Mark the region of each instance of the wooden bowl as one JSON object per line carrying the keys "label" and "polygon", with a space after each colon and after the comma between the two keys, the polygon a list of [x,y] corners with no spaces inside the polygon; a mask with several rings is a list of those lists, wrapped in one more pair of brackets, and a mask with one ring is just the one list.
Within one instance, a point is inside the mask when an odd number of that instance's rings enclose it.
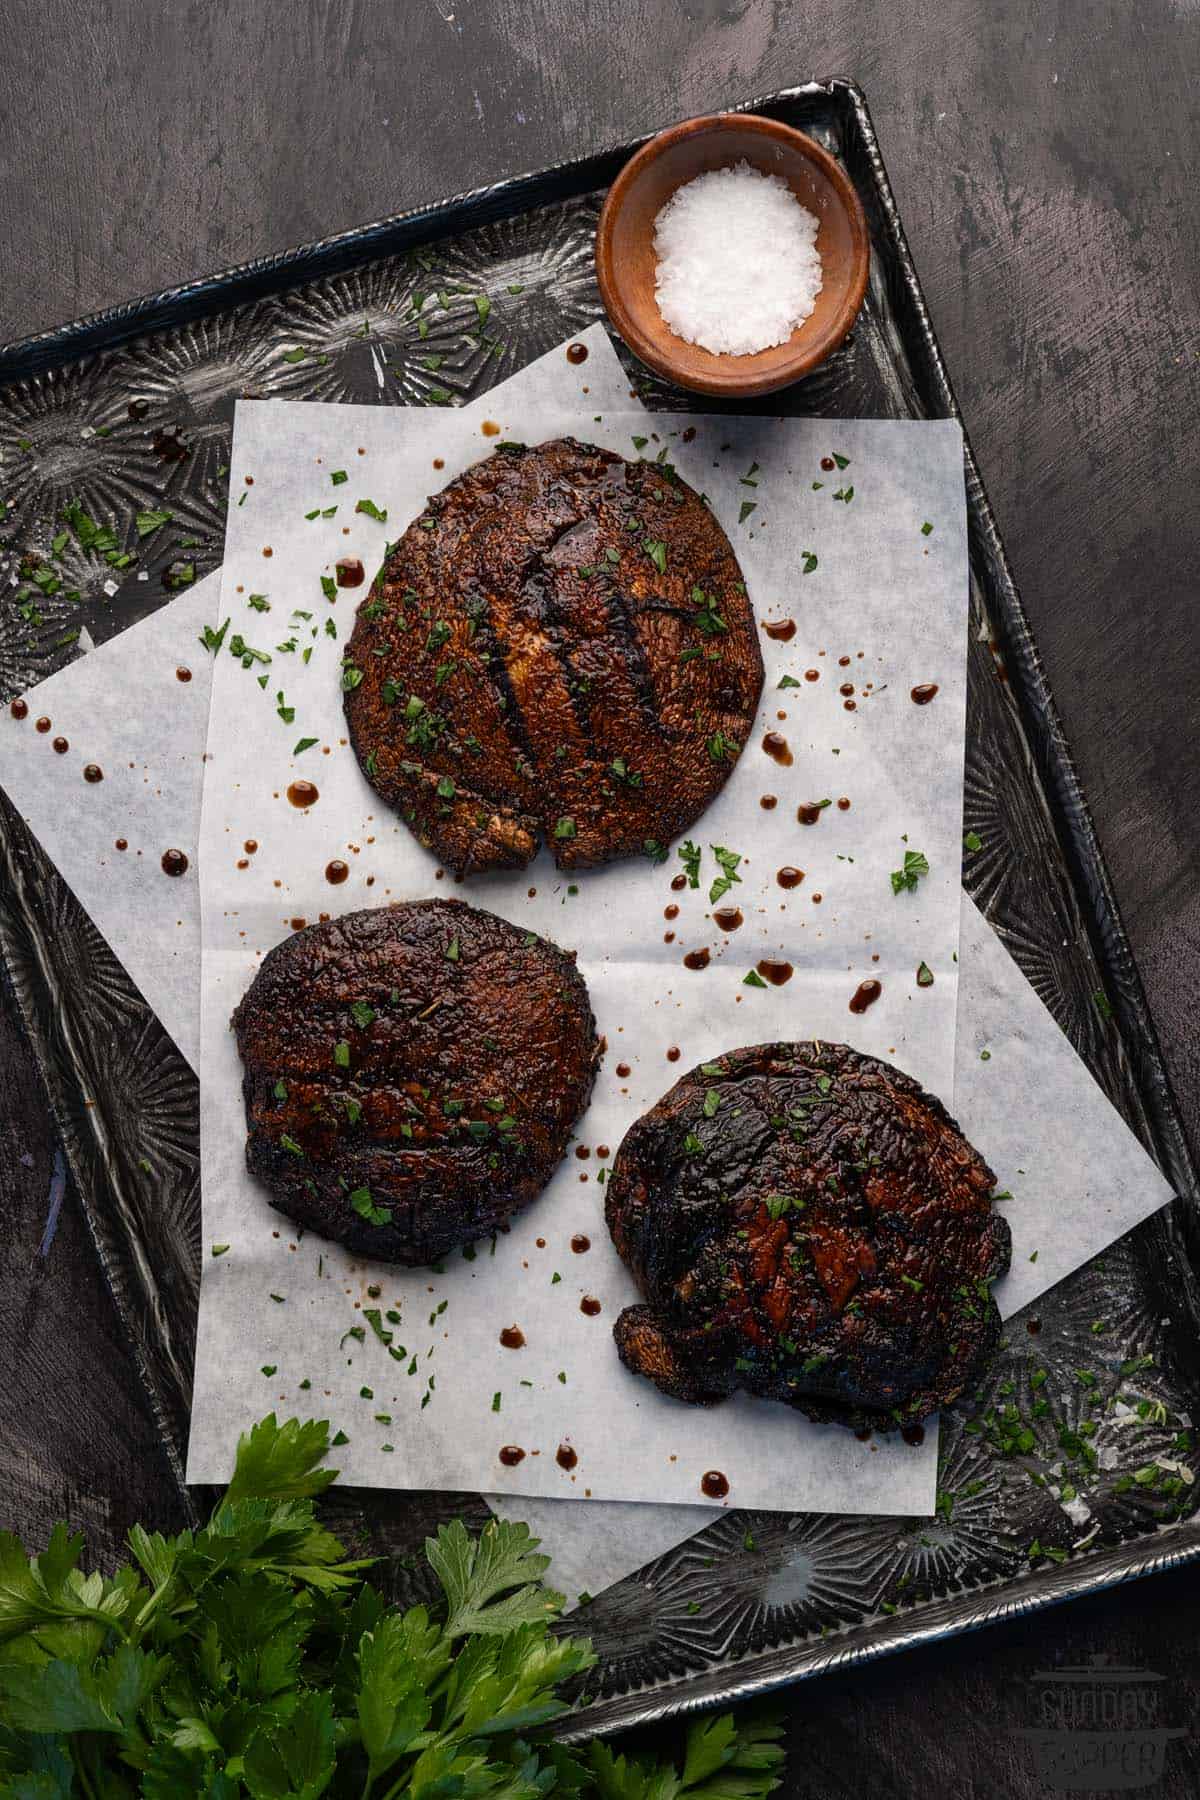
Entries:
{"label": "wooden bowl", "polygon": [[[693,119],[662,131],[641,148],[620,171],[604,202],[597,229],[596,264],[600,291],[611,322],[631,350],[654,371],[686,389],[723,398],[762,395],[784,387],[810,373],[845,339],[863,301],[869,269],[869,234],[863,208],[854,187],[841,165],[815,141],[794,129],[761,116],[723,113]],[[783,343],[749,355],[717,354],[690,343],[669,330],[659,311],[655,293],[656,256],[653,241],[656,216],[677,188],[702,173],[743,160],[763,172],[784,177],[797,199],[819,219],[817,246],[822,262],[822,286],[813,311]]]}

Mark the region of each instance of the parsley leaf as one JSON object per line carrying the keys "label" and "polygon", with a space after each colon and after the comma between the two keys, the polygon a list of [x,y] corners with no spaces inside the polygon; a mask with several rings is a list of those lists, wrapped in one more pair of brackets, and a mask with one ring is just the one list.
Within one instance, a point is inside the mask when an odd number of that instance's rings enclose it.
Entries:
{"label": "parsley leaf", "polygon": [[922,853],[910,850],[905,850],[902,869],[891,871],[890,878],[893,894],[897,895],[903,891],[915,891],[920,877],[929,874],[929,863]]}
{"label": "parsley leaf", "polygon": [[741,858],[740,854],[718,845],[709,846],[722,870],[722,875],[714,880],[710,888],[709,897],[710,905],[714,904],[726,894],[735,882],[740,883],[741,878],[737,871]]}
{"label": "parsley leaf", "polygon": [[683,863],[689,887],[695,889],[699,887],[699,873],[702,855],[701,848],[690,840],[686,840],[678,850],[678,855]]}

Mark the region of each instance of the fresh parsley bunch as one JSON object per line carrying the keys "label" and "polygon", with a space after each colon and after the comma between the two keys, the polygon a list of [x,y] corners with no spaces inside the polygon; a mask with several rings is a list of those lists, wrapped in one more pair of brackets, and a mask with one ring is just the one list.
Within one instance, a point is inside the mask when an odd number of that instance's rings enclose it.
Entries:
{"label": "fresh parsley bunch", "polygon": [[241,1439],[231,1486],[204,1529],[170,1538],[136,1527],[128,1534],[131,1560],[110,1577],[78,1570],[83,1540],[57,1525],[43,1554],[29,1559],[15,1537],[0,1532],[0,1800],[162,1800],[355,1796],[359,1800],[584,1800],[761,1800],[779,1784],[779,1727],[717,1717],[691,1727],[683,1770],[617,1755],[598,1741],[578,1752],[549,1739],[546,1729],[569,1709],[557,1690],[596,1661],[586,1639],[556,1637],[549,1628],[563,1602],[540,1581],[548,1563],[525,1525],[496,1521],[474,1539],[457,1520],[425,1544],[444,1604],[401,1611],[389,1605],[318,1518],[314,1501],[337,1475],[321,1466],[329,1448],[327,1426],[270,1416]]}

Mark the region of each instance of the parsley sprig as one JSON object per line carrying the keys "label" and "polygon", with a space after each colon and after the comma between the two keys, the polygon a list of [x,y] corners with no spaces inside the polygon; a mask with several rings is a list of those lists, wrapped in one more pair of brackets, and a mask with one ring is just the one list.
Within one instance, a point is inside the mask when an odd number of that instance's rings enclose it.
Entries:
{"label": "parsley sprig", "polygon": [[57,1524],[42,1555],[28,1558],[16,1538],[0,1532],[0,1710],[5,1791],[24,1794],[267,1797],[466,1795],[472,1800],[512,1800],[559,1794],[571,1800],[763,1800],[780,1784],[779,1725],[724,1716],[698,1721],[689,1731],[683,1769],[617,1753],[599,1742],[578,1750],[549,1740],[545,1729],[570,1709],[557,1690],[596,1663],[588,1640],[551,1631],[563,1599],[542,1584],[548,1562],[526,1525],[495,1519],[473,1538],[460,1519],[441,1527],[424,1548],[441,1593],[436,1602],[400,1610],[363,1577],[371,1563],[351,1558],[318,1516],[317,1500],[337,1475],[323,1465],[331,1443],[325,1423],[277,1422],[273,1414],[240,1439],[233,1481],[205,1527],[170,1537],[135,1526],[128,1535],[130,1560],[110,1576],[80,1570],[82,1540]]}

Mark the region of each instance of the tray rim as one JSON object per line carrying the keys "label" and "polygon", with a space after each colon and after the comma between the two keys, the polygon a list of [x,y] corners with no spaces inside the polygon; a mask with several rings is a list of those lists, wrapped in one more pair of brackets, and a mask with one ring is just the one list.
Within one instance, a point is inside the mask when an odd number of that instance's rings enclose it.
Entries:
{"label": "tray rim", "polygon": [[[943,410],[962,425],[973,573],[982,548],[992,563],[991,577],[982,581],[1012,679],[1011,688],[1085,927],[1116,1013],[1117,1027],[1160,1162],[1181,1199],[1194,1208],[1200,1195],[1195,1167],[1092,818],[989,501],[918,278],[864,94],[850,78],[835,77],[793,85],[721,110],[732,112],[776,111],[821,95],[850,110],[875,182],[881,229],[889,234],[924,358],[921,373]],[[92,355],[110,353],[135,336],[212,310],[232,306],[463,230],[595,191],[652,132],[620,144],[491,183],[152,293],[0,346],[0,385],[6,385]],[[925,1609],[921,1622],[873,1618],[815,1646],[800,1642],[593,1703],[562,1728],[565,1738],[592,1735],[765,1694],[790,1682],[983,1627],[1200,1558],[1200,1521],[1193,1520],[1158,1535],[1147,1534],[1039,1576],[1036,1590],[1014,1581],[948,1596]],[[118,1305],[134,1355],[137,1341]]]}
{"label": "tray rim", "polygon": [[907,1624],[904,1615],[873,1617],[840,1633],[842,1640],[859,1634],[865,1641],[847,1644],[832,1637],[814,1640],[808,1655],[793,1646],[751,1654],[737,1663],[719,1665],[679,1680],[599,1700],[566,1718],[551,1734],[571,1743],[699,1713],[716,1706],[748,1704],[804,1680],[854,1668],[912,1649],[937,1643],[1107,1591],[1143,1577],[1165,1573],[1200,1559],[1200,1519],[1169,1528],[1169,1548],[1136,1566],[1129,1566],[1122,1543],[1093,1560],[1038,1571],[1045,1591],[1012,1594],[1002,1581],[975,1591],[976,1606],[969,1616],[957,1616],[958,1595],[951,1594],[924,1610],[939,1616],[918,1625]]}

